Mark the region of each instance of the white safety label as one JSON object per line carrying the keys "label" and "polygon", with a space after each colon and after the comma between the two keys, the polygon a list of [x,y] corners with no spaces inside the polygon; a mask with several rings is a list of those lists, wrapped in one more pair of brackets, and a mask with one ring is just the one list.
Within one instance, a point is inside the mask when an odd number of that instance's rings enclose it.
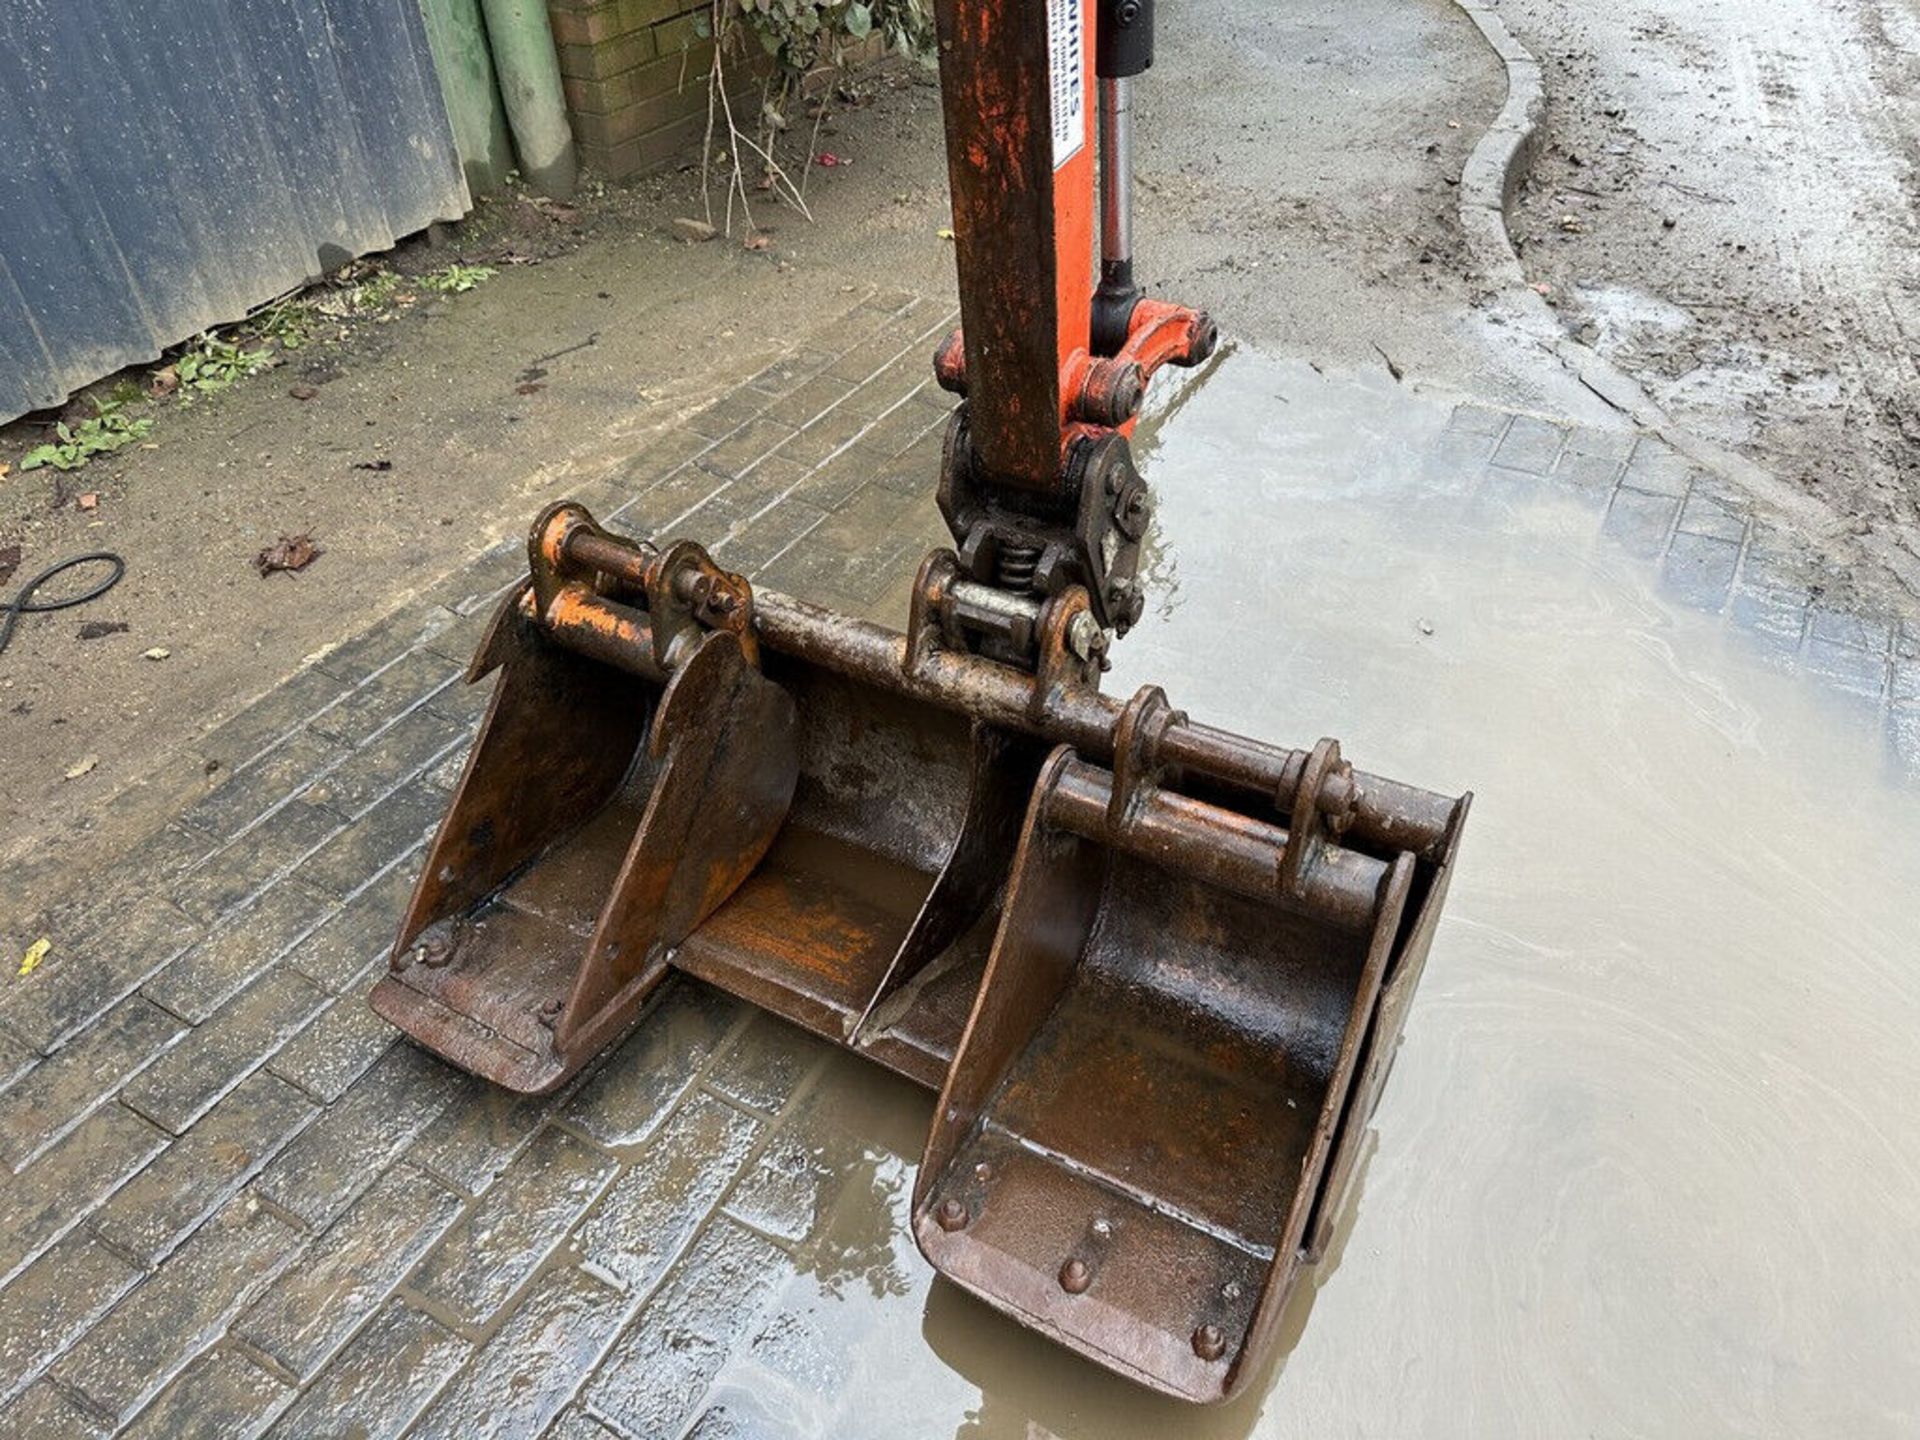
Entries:
{"label": "white safety label", "polygon": [[1083,0],[1048,0],[1048,21],[1053,161],[1056,171],[1083,148],[1086,138],[1086,109]]}

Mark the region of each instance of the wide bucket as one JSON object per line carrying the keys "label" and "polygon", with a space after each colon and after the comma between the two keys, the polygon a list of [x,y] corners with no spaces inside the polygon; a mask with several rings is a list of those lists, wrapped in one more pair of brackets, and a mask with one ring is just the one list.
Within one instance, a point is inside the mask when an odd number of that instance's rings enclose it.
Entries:
{"label": "wide bucket", "polygon": [[[748,587],[687,543],[659,548],[607,535],[578,507],[559,506],[535,525],[529,579],[502,606],[470,672],[499,675],[486,719],[414,896],[374,1008],[451,1061],[517,1091],[548,1091],[618,1038],[671,969],[682,969],[941,1092],[912,1204],[915,1236],[931,1263],[966,1289],[1099,1363],[1182,1399],[1220,1400],[1244,1385],[1272,1344],[1289,1288],[1324,1246],[1343,1205],[1443,903],[1471,797],[1448,798],[1353,769],[1332,742],[1290,750],[1190,721],[1154,686],[1123,702],[1099,692],[1100,635],[1083,590],[1020,606],[969,583],[946,551],[923,565],[906,634]],[[983,652],[979,639],[1038,656],[1030,670]]]}
{"label": "wide bucket", "polygon": [[[914,1199],[915,1238],[934,1267],[987,1302],[1106,1366],[1171,1395],[1204,1403],[1232,1395],[1270,1345],[1290,1286],[1330,1225],[1398,1035],[1399,1014],[1430,940],[1465,803],[1457,811],[1437,864],[1340,845],[1311,803],[1295,803],[1291,825],[1147,778],[1131,784],[1063,747],[1050,758],[1035,790],[992,956],[935,1116]],[[1309,797],[1339,768],[1337,748],[1322,744],[1300,793]]]}

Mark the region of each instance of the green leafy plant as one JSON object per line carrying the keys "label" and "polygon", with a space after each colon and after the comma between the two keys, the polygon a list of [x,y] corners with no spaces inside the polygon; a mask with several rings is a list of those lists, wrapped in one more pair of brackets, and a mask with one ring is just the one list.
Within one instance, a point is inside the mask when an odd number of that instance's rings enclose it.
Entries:
{"label": "green leafy plant", "polygon": [[64,472],[81,468],[98,455],[113,453],[142,440],[150,433],[154,422],[149,417],[131,417],[124,413],[123,401],[96,401],[96,415],[73,426],[63,422],[55,426],[56,440],[36,447],[22,458],[19,468],[22,472],[48,466]]}
{"label": "green leafy plant", "polygon": [[267,307],[255,316],[249,326],[250,333],[259,340],[277,343],[282,350],[297,350],[309,343],[319,323],[319,317],[311,304],[301,299],[289,297]]}
{"label": "green leafy plant", "polygon": [[183,352],[174,366],[182,392],[217,393],[269,366],[273,357],[267,349],[249,349],[207,332],[199,337]]}
{"label": "green leafy plant", "polygon": [[484,265],[467,265],[456,262],[421,277],[421,283],[430,289],[446,294],[466,293],[497,274],[496,268]]}
{"label": "green leafy plant", "polygon": [[396,298],[402,286],[401,277],[394,272],[381,270],[354,284],[348,292],[349,309],[358,313],[385,308]]}

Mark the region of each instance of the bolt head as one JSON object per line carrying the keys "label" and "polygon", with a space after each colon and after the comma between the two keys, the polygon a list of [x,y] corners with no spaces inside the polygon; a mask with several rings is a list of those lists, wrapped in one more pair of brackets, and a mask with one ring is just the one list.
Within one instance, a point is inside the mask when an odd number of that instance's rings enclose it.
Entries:
{"label": "bolt head", "polygon": [[1071,1257],[1064,1263],[1059,1273],[1059,1282],[1063,1290],[1071,1294],[1082,1294],[1091,1285],[1092,1271],[1086,1262],[1078,1257]]}
{"label": "bolt head", "polygon": [[936,1220],[943,1230],[950,1232],[958,1231],[966,1226],[970,1218],[966,1206],[957,1199],[950,1198],[940,1203],[935,1212]]}
{"label": "bolt head", "polygon": [[1211,1324],[1204,1324],[1195,1330],[1192,1337],[1192,1348],[1198,1357],[1207,1361],[1217,1360],[1225,1353],[1226,1339],[1223,1331],[1218,1326]]}

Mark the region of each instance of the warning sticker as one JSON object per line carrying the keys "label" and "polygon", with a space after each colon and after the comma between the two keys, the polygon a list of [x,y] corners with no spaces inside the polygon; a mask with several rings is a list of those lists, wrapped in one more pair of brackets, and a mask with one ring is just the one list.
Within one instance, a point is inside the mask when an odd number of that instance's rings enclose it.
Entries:
{"label": "warning sticker", "polygon": [[1086,138],[1086,109],[1083,0],[1048,0],[1048,24],[1053,164],[1056,171],[1083,148]]}

